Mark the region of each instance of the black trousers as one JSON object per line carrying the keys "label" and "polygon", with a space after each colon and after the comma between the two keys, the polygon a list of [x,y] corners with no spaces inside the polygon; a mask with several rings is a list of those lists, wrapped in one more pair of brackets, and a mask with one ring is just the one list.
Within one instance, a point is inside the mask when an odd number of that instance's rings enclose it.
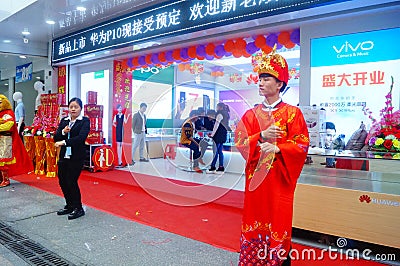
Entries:
{"label": "black trousers", "polygon": [[67,207],[72,209],[77,208],[82,208],[81,197],[80,189],[78,183],[78,179],[81,173],[83,165],[83,161],[74,161],[67,159],[63,159],[58,162],[58,172],[59,184],[64,195],[66,202]]}

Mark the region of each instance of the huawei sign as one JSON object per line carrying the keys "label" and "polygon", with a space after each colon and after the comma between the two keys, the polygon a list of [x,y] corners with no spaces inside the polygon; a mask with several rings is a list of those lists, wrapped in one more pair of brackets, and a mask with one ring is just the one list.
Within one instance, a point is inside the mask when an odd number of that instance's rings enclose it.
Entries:
{"label": "huawei sign", "polygon": [[359,201],[362,202],[370,203],[371,202],[371,198],[367,195],[363,195],[359,197]]}
{"label": "huawei sign", "polygon": [[364,202],[369,204],[370,203],[374,204],[383,205],[394,207],[400,207],[400,203],[399,201],[386,199],[372,198],[368,195],[364,194],[359,197],[359,201],[362,203]]}

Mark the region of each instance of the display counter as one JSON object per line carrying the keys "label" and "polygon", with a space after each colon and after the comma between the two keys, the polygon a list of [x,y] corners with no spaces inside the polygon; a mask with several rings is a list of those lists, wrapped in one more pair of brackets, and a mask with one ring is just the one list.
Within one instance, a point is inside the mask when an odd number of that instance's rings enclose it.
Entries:
{"label": "display counter", "polygon": [[[400,175],[399,166],[400,160],[387,156],[385,160],[381,158],[382,154],[371,152],[365,152],[343,151],[336,154],[331,150],[323,154],[311,154],[312,163],[305,165],[299,179],[295,194],[293,226],[298,228],[331,235],[353,239],[386,246],[400,248],[400,232],[398,228],[400,221]],[[225,172],[241,174],[243,179],[245,163],[244,159],[234,146],[230,146],[230,151],[224,150]],[[189,149],[185,147],[177,147],[177,156],[174,162],[179,167],[185,168],[190,164]],[[347,160],[350,167],[341,169],[333,168],[326,168],[326,158],[337,160]],[[212,148],[205,153],[204,160],[208,165],[212,159]],[[368,170],[359,170],[353,166],[358,166],[360,162],[368,162]]]}
{"label": "display counter", "polygon": [[[295,193],[293,227],[302,229],[391,247],[400,248],[400,231],[398,227],[400,220],[400,153],[395,153],[368,151],[328,150],[316,148],[310,148],[308,161],[305,165],[299,179]],[[148,144],[153,143],[158,157],[162,156],[161,147],[165,147],[167,143],[175,144],[176,152],[175,158],[166,158],[180,169],[187,170],[191,163],[189,149],[176,143],[180,136],[176,136],[148,138]],[[244,184],[244,177],[245,161],[233,143],[225,143],[224,148],[224,160],[225,172],[241,175],[240,179]],[[209,145],[203,159],[207,165],[199,166],[208,169],[213,157],[212,145]],[[327,160],[334,160],[334,167],[327,167]],[[149,150],[153,149],[153,145]]]}
{"label": "display counter", "polygon": [[[369,160],[370,165],[375,171],[362,171],[343,169],[331,169],[312,165],[305,165],[298,182],[295,194],[293,226],[297,228],[358,240],[381,245],[400,248],[400,232],[398,228],[400,221],[400,174],[398,165],[399,161]],[[326,158],[314,156],[314,163],[320,164]]]}

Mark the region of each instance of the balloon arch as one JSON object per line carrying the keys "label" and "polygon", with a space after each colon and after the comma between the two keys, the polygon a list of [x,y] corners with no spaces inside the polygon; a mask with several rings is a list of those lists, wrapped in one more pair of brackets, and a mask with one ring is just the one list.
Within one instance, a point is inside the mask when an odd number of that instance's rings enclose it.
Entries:
{"label": "balloon arch", "polygon": [[300,29],[296,29],[292,31],[283,31],[279,33],[273,33],[266,35],[259,35],[249,38],[244,38],[230,39],[222,42],[194,45],[193,46],[158,52],[126,59],[122,62],[126,67],[132,69],[155,66],[169,65],[175,62],[178,63],[184,63],[195,59],[202,60],[207,60],[220,59],[224,57],[231,56],[238,58],[243,56],[248,57],[260,50],[266,53],[270,53],[272,50],[274,45],[276,44],[278,50],[283,46],[289,49],[293,48],[296,44],[300,44]]}

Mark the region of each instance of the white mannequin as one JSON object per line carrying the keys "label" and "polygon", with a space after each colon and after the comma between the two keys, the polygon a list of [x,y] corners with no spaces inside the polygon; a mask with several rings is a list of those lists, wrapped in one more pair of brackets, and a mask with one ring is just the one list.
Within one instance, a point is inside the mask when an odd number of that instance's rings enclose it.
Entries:
{"label": "white mannequin", "polygon": [[23,94],[20,92],[15,92],[13,95],[13,100],[18,103],[15,109],[15,113],[18,125],[17,123],[18,134],[19,132],[20,134],[21,129],[22,131],[21,126],[24,122],[25,114],[25,110],[24,105],[22,101],[23,97]]}
{"label": "white mannequin", "polygon": [[41,99],[40,101],[41,95],[45,92],[45,88],[44,84],[40,81],[36,81],[34,84],[34,88],[38,93],[38,94],[35,101],[35,111],[37,111],[39,106],[41,105]]}

